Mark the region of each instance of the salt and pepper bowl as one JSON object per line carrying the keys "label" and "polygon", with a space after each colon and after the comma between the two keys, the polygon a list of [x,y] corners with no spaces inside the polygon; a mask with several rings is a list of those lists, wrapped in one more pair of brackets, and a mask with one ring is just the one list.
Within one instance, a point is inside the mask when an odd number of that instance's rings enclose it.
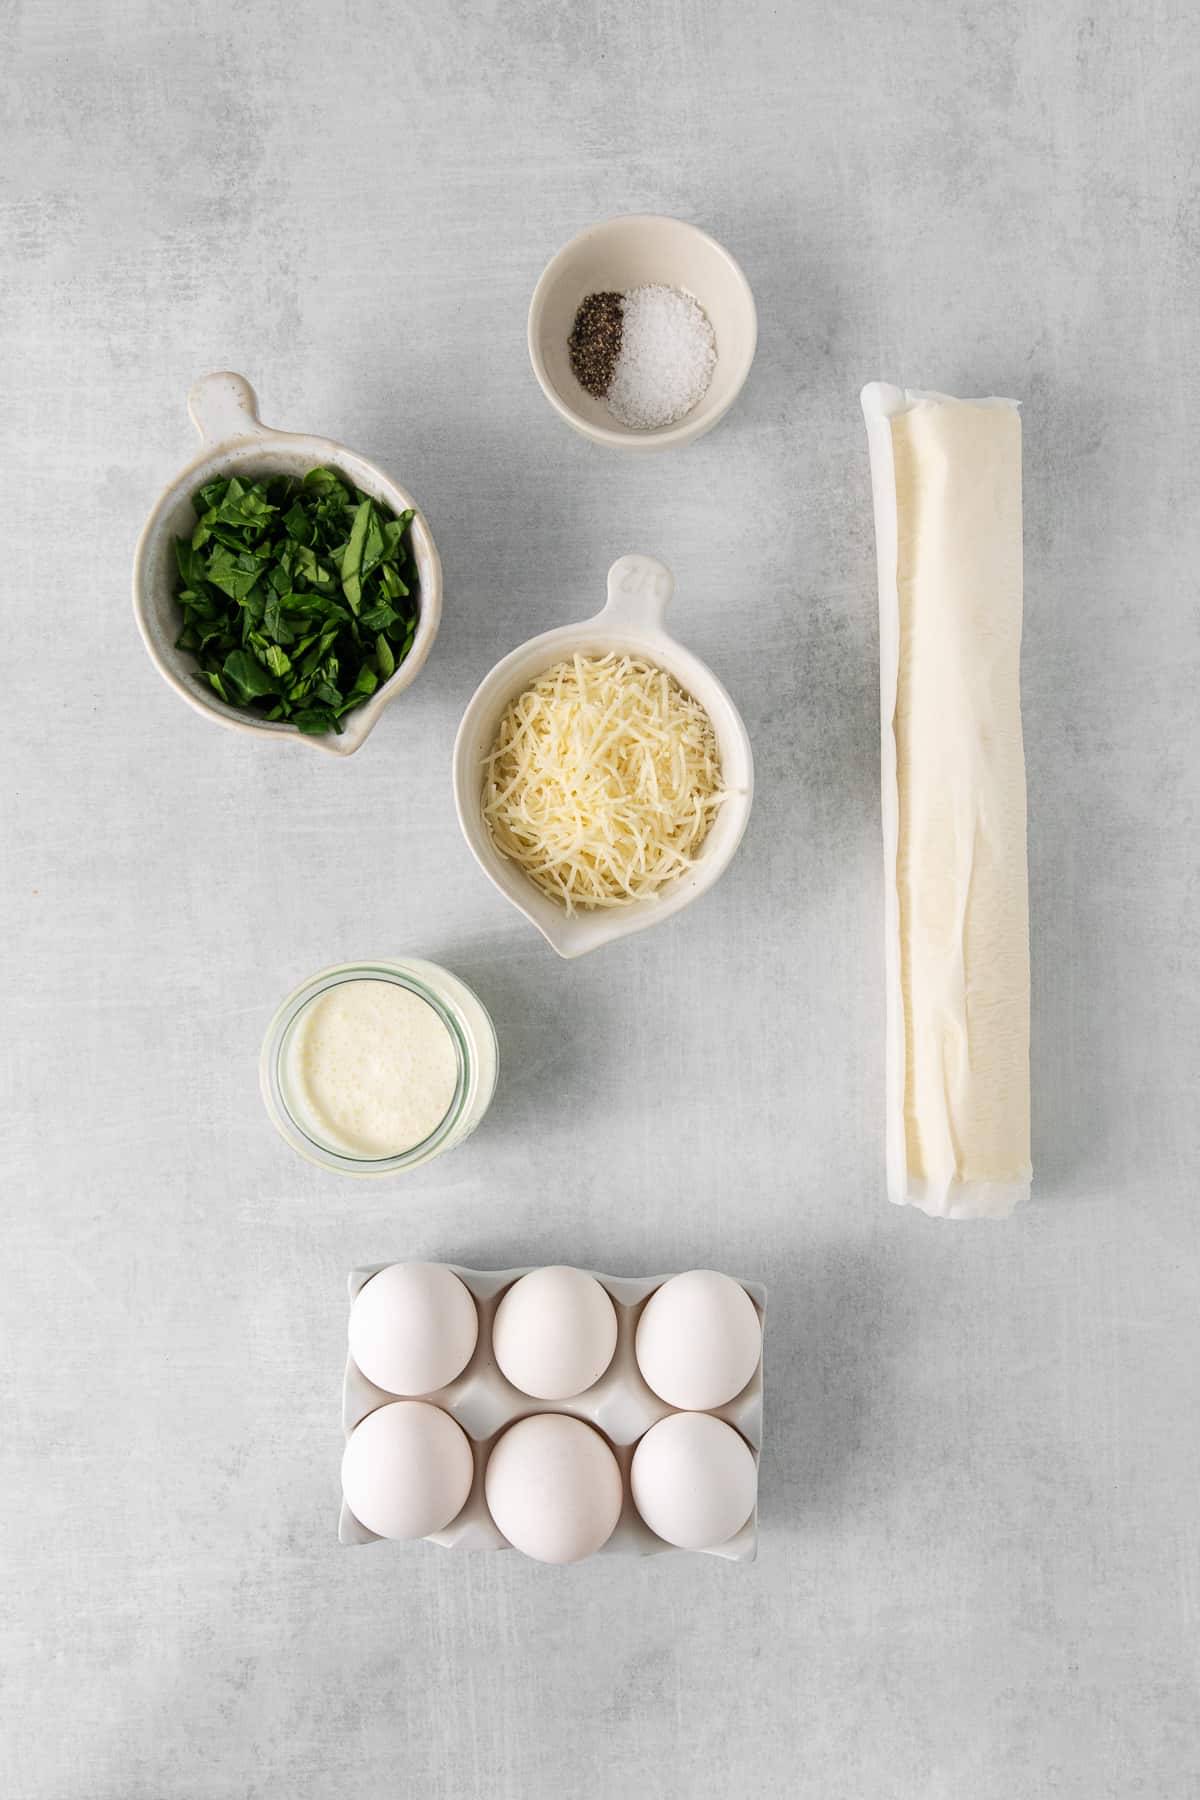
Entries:
{"label": "salt and pepper bowl", "polygon": [[[573,429],[600,445],[635,452],[656,451],[692,442],[714,427],[738,398],[753,361],[757,338],[757,316],[752,292],[743,270],[728,251],[704,231],[684,221],[656,215],[628,215],[591,226],[569,242],[550,261],[534,289],[528,316],[528,347],[534,373],[550,405]],[[601,399],[586,393],[571,369],[568,341],[577,310],[589,293],[628,290],[658,283],[691,294],[708,316],[716,338],[717,360],[709,390],[684,418],[669,426],[642,431],[620,424]]]}
{"label": "salt and pepper bowl", "polygon": [[[199,454],[164,488],[140,536],[134,557],[133,600],[136,621],[152,661],[168,684],[196,711],[225,728],[279,741],[292,741],[338,756],[348,756],[360,747],[386,707],[414,681],[426,661],[438,631],[442,605],[441,562],[429,528],[409,493],[369,460],[333,440],[271,429],[260,421],[254,390],[242,375],[223,370],[200,378],[188,396],[188,409],[203,442]],[[213,691],[195,680],[196,658],[174,645],[183,622],[175,596],[176,574],[174,539],[190,535],[195,523],[192,498],[197,489],[218,476],[280,474],[297,476],[326,463],[397,514],[414,509],[410,537],[419,579],[419,615],[410,652],[366,703],[344,715],[342,734],[305,735],[287,721],[270,722],[252,712],[224,704]]]}
{"label": "salt and pepper bowl", "polygon": [[[611,566],[607,579],[607,602],[601,612],[585,621],[544,633],[522,645],[499,662],[476,690],[459,726],[453,758],[455,804],[463,834],[478,864],[503,895],[531,922],[560,956],[570,959],[668,919],[714,885],[730,863],[748,823],[753,793],[753,760],[748,732],[728,692],[708,667],[666,631],[664,620],[675,586],[670,569],[646,555],[626,555]],[[537,888],[517,865],[503,857],[494,844],[482,812],[483,769],[505,708],[533,679],[554,664],[577,653],[601,655],[613,652],[641,656],[671,674],[706,710],[716,733],[727,799],[721,804],[694,866],[665,886],[656,897],[609,909],[581,910],[568,915],[563,906]]]}

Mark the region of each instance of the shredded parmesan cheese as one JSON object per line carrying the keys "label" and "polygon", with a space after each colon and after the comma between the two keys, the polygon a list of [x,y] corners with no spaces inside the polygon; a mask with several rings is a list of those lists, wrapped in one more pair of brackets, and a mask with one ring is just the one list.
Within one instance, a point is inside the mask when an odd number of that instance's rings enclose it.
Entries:
{"label": "shredded parmesan cheese", "polygon": [[482,798],[484,816],[498,851],[566,909],[612,907],[656,897],[662,887],[694,864],[724,796],[716,736],[707,712],[668,673],[637,657],[614,654],[576,657],[547,669],[507,706],[486,764]]}

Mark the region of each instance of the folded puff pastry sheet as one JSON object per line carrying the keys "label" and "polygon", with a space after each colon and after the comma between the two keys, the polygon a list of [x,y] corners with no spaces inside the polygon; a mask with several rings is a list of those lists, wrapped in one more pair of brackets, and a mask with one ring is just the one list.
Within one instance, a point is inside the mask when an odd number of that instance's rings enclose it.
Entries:
{"label": "folded puff pastry sheet", "polygon": [[887,1154],[889,1198],[951,1218],[1007,1216],[1030,1188],[1029,972],[1025,778],[1019,691],[1022,614],[1021,425],[1016,402],[996,399],[970,401],[873,382],[862,393],[870,448],[879,572],[887,1006]]}

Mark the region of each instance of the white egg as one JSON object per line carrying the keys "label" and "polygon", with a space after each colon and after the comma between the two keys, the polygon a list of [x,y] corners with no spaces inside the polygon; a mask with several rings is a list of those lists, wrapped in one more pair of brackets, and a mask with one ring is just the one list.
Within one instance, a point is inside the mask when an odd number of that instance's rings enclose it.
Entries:
{"label": "white egg", "polygon": [[349,1323],[350,1356],[368,1380],[387,1392],[410,1397],[436,1392],[457,1377],[471,1359],[478,1338],[478,1315],[474,1298],[459,1277],[442,1264],[404,1263],[384,1267],[363,1286],[352,1304]]}
{"label": "white egg", "polygon": [[449,1414],[427,1402],[404,1400],[384,1404],[362,1420],[347,1442],[342,1461],[342,1487],[347,1506],[361,1524],[382,1537],[398,1539],[420,1538],[443,1529],[460,1513],[470,1493],[474,1470],[473,1453],[467,1436]]}
{"label": "white egg", "polygon": [[616,1346],[618,1329],[616,1312],[609,1294],[594,1278],[575,1268],[552,1266],[536,1269],[518,1280],[502,1298],[493,1323],[493,1346],[497,1364],[510,1383],[532,1397],[557,1400],[574,1396],[591,1387],[609,1367]]}
{"label": "white egg", "polygon": [[610,1446],[592,1426],[561,1414],[547,1413],[525,1418],[509,1428],[494,1446],[485,1471],[485,1497],[495,1525],[514,1547],[530,1557],[548,1563],[573,1563],[597,1551],[610,1537],[621,1514],[623,1491],[620,1469]]}
{"label": "white egg", "polygon": [[635,1344],[637,1362],[649,1387],[667,1403],[680,1409],[701,1411],[721,1406],[742,1391],[753,1375],[761,1357],[761,1328],[755,1306],[740,1284],[723,1274],[708,1270],[692,1270],[669,1279],[649,1297],[638,1322]]}
{"label": "white egg", "polygon": [[750,1447],[731,1426],[707,1413],[681,1412],[661,1420],[645,1434],[636,1447],[631,1468],[631,1490],[639,1514],[652,1531],[672,1545],[691,1550],[708,1549],[727,1542],[746,1523],[755,1505],[758,1473]]}

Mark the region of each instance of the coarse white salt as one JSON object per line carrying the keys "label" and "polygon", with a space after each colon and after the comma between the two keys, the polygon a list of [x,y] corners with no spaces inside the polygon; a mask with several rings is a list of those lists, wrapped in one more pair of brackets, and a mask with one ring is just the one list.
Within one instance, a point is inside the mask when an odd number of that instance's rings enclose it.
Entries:
{"label": "coarse white salt", "polygon": [[707,315],[695,300],[677,289],[657,284],[635,288],[623,295],[622,338],[614,372],[605,397],[607,406],[620,423],[639,431],[660,428],[681,420],[701,400],[709,387],[716,361],[715,335]]}

